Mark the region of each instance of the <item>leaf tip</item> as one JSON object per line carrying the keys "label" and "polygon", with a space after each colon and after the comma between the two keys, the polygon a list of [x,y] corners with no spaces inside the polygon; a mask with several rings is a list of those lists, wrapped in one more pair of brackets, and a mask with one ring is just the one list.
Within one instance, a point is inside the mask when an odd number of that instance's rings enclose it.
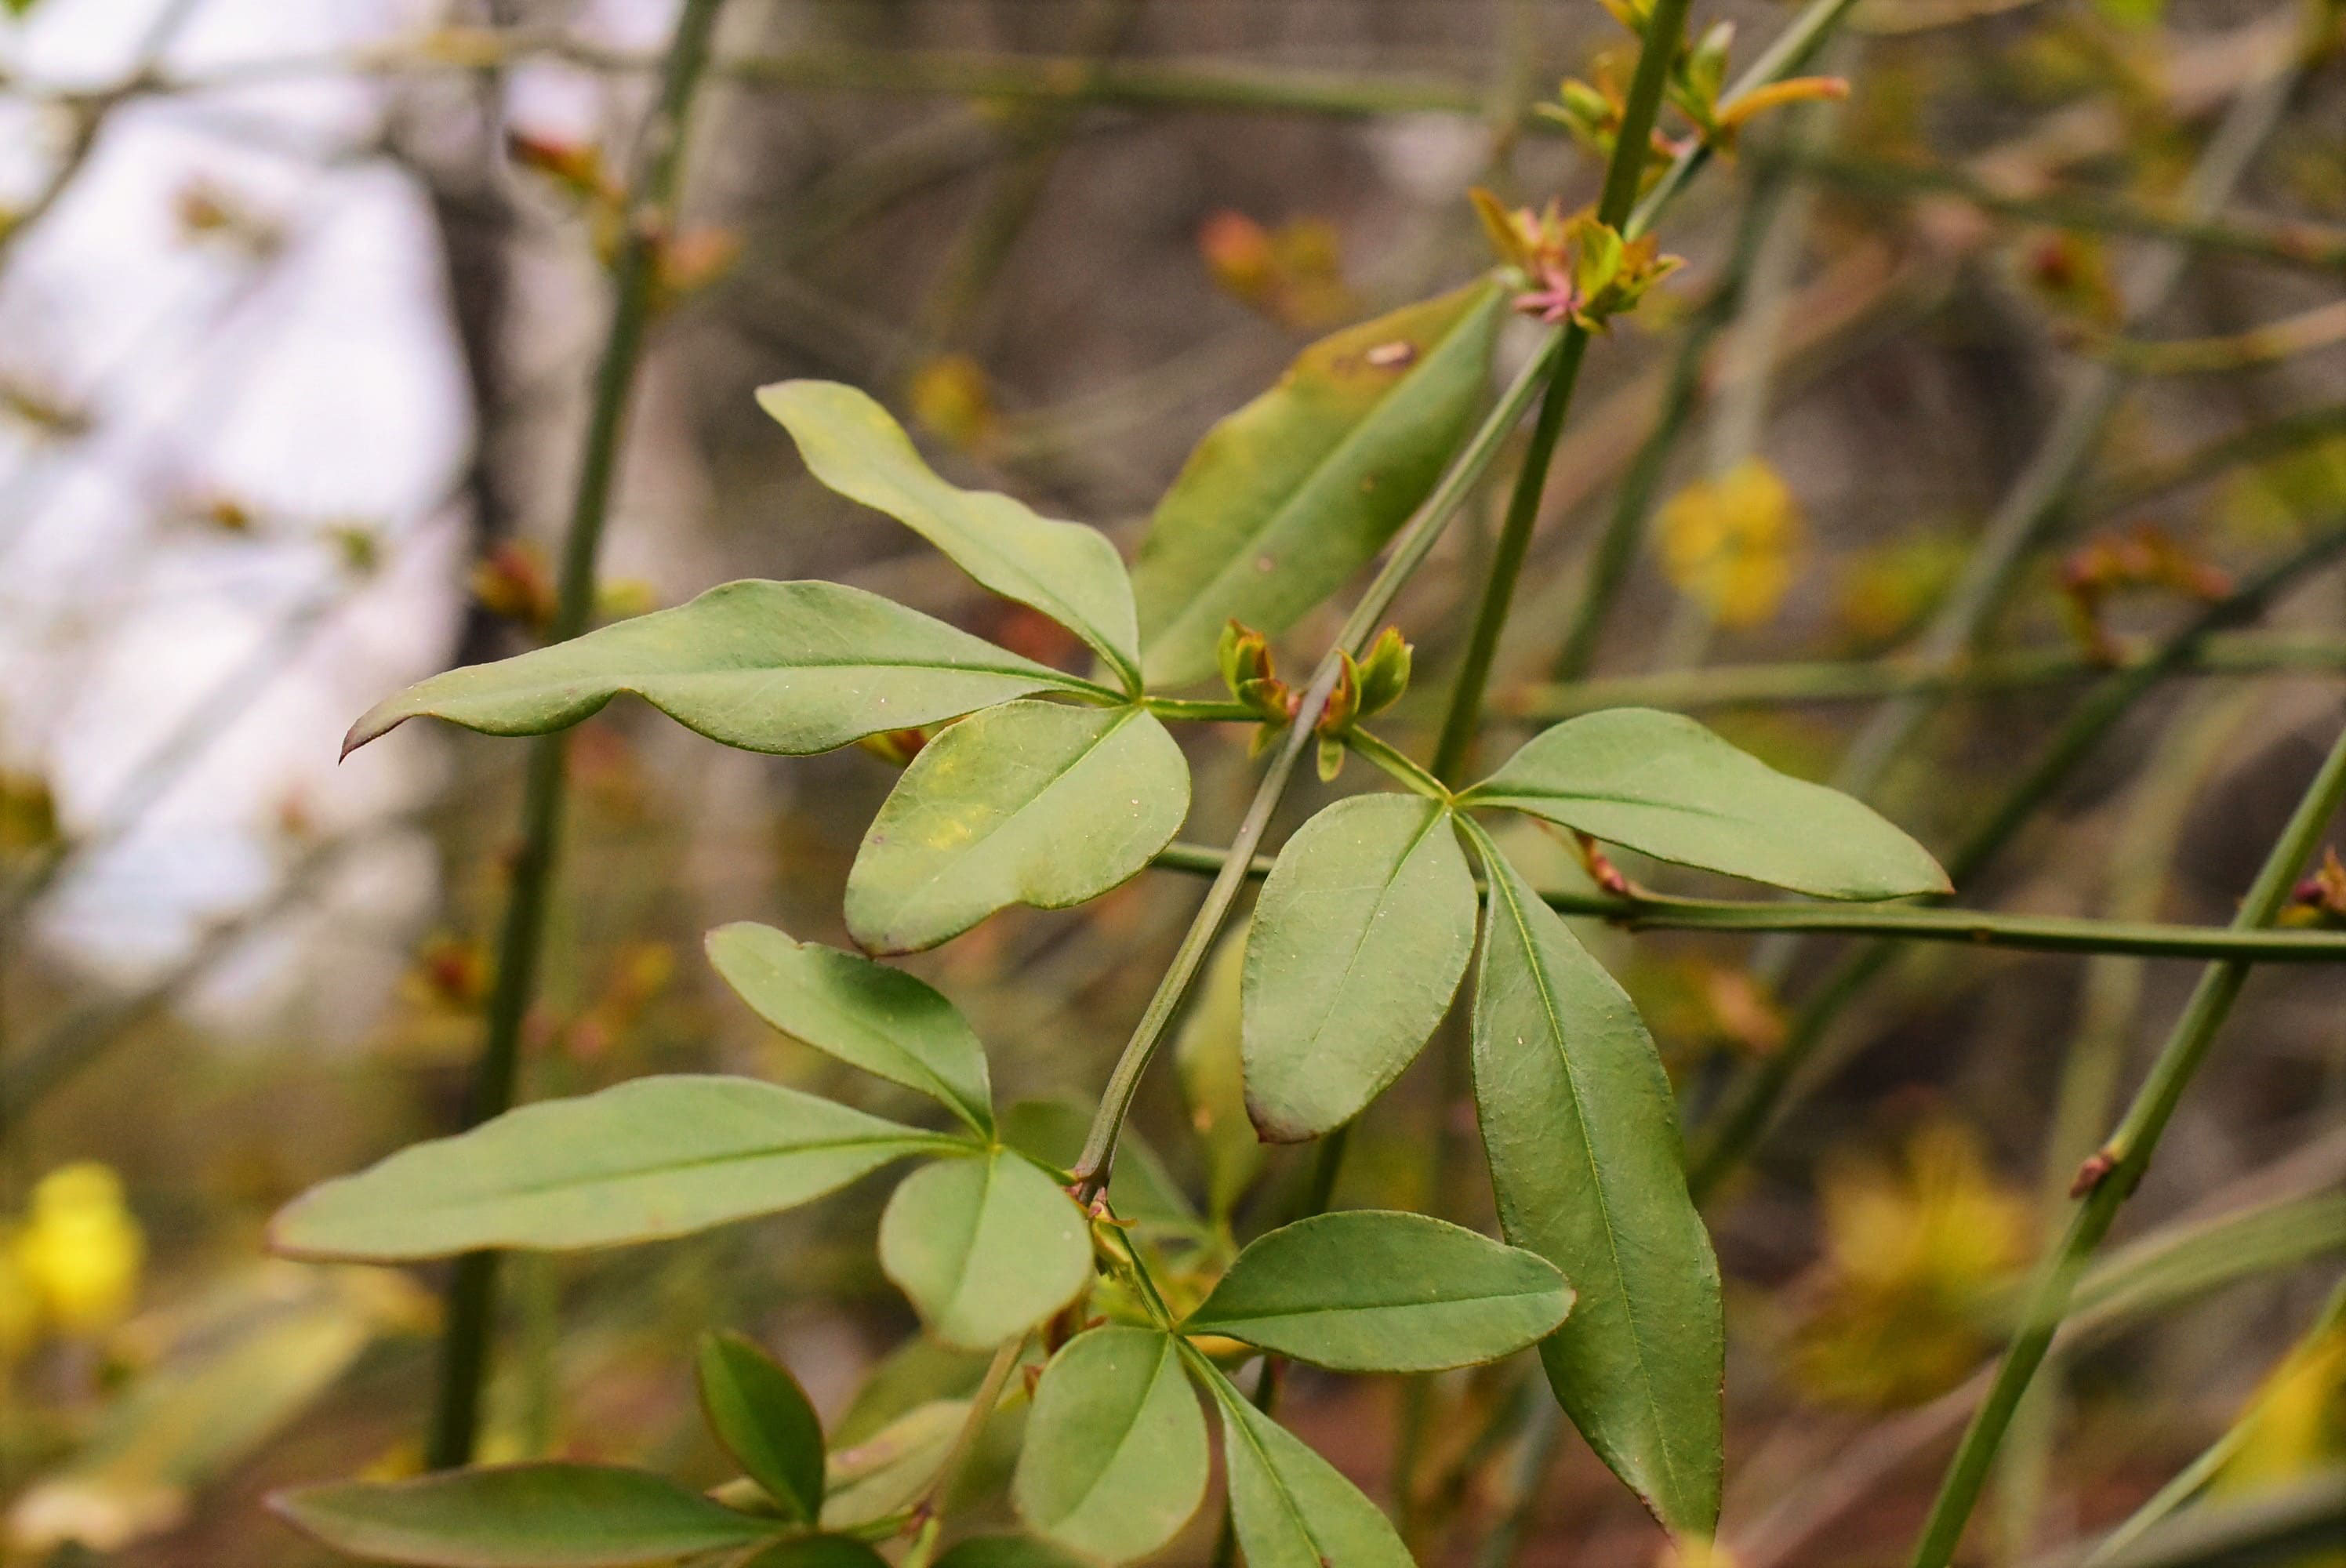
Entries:
{"label": "leaf tip", "polygon": [[343,738],[337,759],[338,762],[344,760],[354,751],[378,738],[404,720],[409,715],[401,713],[386,718],[381,706],[370,710],[354,722]]}
{"label": "leaf tip", "polygon": [[1326,1129],[1310,1126],[1288,1117],[1266,1106],[1250,1090],[1245,1098],[1248,1115],[1260,1142],[1277,1145],[1290,1145],[1309,1142],[1321,1135]]}

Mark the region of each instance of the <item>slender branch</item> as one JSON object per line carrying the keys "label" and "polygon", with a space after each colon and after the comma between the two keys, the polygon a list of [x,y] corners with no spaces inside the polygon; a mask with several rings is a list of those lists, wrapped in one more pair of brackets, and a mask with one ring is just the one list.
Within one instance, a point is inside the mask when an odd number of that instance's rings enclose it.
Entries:
{"label": "slender branch", "polygon": [[[1913,1554],[1914,1568],[1947,1568],[2008,1423],[2059,1326],[2086,1262],[2142,1178],[2168,1125],[2248,978],[2250,966],[2241,960],[2225,960],[2210,965],[2116,1129],[2080,1176],[2085,1196],[2065,1238],[2041,1268],[2021,1329],[2004,1358],[1989,1391],[1963,1438]],[[2233,927],[2245,931],[2270,925],[2289,900],[2294,880],[2346,797],[2346,732],[2342,730],[2243,901]]]}
{"label": "slender branch", "polygon": [[1788,167],[1816,181],[1862,195],[1896,199],[1917,195],[1954,199],[1984,213],[2055,228],[2154,238],[2206,250],[2223,250],[2278,262],[2333,271],[2346,265],[2346,233],[2320,225],[2174,214],[2120,199],[2088,193],[2048,192],[2025,196],[2002,192],[1966,172],[1945,166],[1899,162],[1847,153],[1772,148],[1754,153],[1761,167]]}
{"label": "slender branch", "polygon": [[[1565,328],[1562,344],[1545,382],[1538,415],[1519,467],[1467,645],[1454,684],[1430,769],[1444,785],[1457,785],[1480,721],[1483,697],[1538,515],[1552,460],[1586,350],[1589,331],[1576,320]],[[1649,144],[1672,63],[1676,56],[1691,0],[1655,0],[1647,19],[1637,66],[1624,106],[1596,207],[1597,221],[1617,229],[1628,220],[1649,156]]]}
{"label": "slender branch", "polygon": [[[2346,1465],[2335,1464],[2249,1497],[2203,1506],[2108,1555],[2091,1548],[2083,1558],[2065,1553],[2031,1563],[2030,1568],[2220,1568],[2224,1565],[2290,1560],[2316,1561],[2346,1533]],[[2314,1555],[2298,1559],[2291,1549]]]}
{"label": "slender branch", "polygon": [[[2309,1210],[2327,1206],[2346,1138],[2332,1137],[2308,1168],[2303,1154],[2289,1157],[2289,1190],[2252,1207],[2170,1223],[2092,1264],[2055,1342],[2065,1352],[2076,1351],[2172,1305],[2338,1250],[2339,1238],[2322,1237]],[[1867,1494],[1872,1487],[1932,1445],[1953,1435],[1985,1394],[1995,1368],[1990,1362],[1955,1389],[1923,1406],[1872,1425],[1728,1542],[1738,1562],[1759,1568],[1805,1561],[1800,1550],[1824,1527]],[[2270,1167],[2233,1186],[2261,1187],[2274,1173]]]}
{"label": "slender branch", "polygon": [[[2148,659],[2100,683],[2082,700],[2030,767],[1943,862],[1956,887],[1968,885],[2133,706],[2165,677],[2186,664],[2201,643],[2218,629],[2254,616],[2296,581],[2346,551],[2346,525],[2334,521],[2294,552],[2201,613]],[[1780,1112],[1795,1079],[1821,1046],[1832,1023],[1886,966],[1894,950],[1879,945],[1848,953],[1829,972],[1797,1011],[1782,1046],[1754,1068],[1689,1145],[1689,1185],[1699,1201],[1749,1153]]]}
{"label": "slender branch", "polygon": [[2121,336],[2090,343],[2086,351],[2138,376],[2216,373],[2254,367],[2330,348],[2346,339],[2346,300],[2233,333],[2188,339],[2148,339]]}
{"label": "slender branch", "polygon": [[[2272,1400],[2274,1390],[2268,1386],[2220,1436],[2116,1526],[2106,1533],[2080,1562],[2079,1568],[2103,1568],[2207,1485],[2247,1441]],[[2346,1324],[2346,1282],[2332,1292],[2312,1328],[2284,1358],[2284,1361]]]}
{"label": "slender branch", "polygon": [[[1106,1188],[1117,1139],[1141,1078],[1240,890],[1271,815],[1341,671],[1340,651],[1363,652],[1399,592],[1423,562],[1455,511],[1480,479],[1531,401],[1550,380],[1566,335],[1560,331],[1549,333],[1400,535],[1384,564],[1352,612],[1306,689],[1291,725],[1188,933],[1114,1068],[1075,1172],[1077,1188],[1087,1198]],[[1738,89],[1798,67],[1854,0],[1812,0],[1739,84]],[[1624,232],[1649,226],[1699,162],[1689,155],[1672,167],[1637,206]]]}
{"label": "slender branch", "polygon": [[[1678,710],[1876,699],[1922,692],[1974,694],[2062,684],[2140,668],[2160,656],[2156,647],[2138,647],[2123,654],[2115,664],[2072,646],[1975,657],[1958,665],[1933,667],[1909,659],[1795,662],[1711,667],[1525,687],[1494,705],[1507,717],[1547,723],[1609,707],[1643,706]],[[2277,632],[2210,636],[2170,671],[2174,675],[2237,677],[2272,674],[2346,675],[2346,637]]]}
{"label": "slender branch", "polygon": [[[1990,520],[1946,601],[1919,641],[1916,655],[1927,664],[1953,664],[1962,657],[2001,610],[2030,555],[2055,532],[2068,510],[2067,504],[2128,383],[2121,369],[2101,361],[2086,366],[2044,440]],[[2203,219],[2224,202],[2280,118],[2302,68],[2292,64],[2240,93],[2209,143],[2188,183],[2180,209]],[[1893,757],[1902,751],[1936,708],[1928,694],[1902,697],[1878,712],[1852,743],[1835,780],[1843,789],[1868,794]],[[2192,258],[2188,248],[2170,244],[2150,257],[2128,295],[2130,321],[2151,319],[2176,292]]]}
{"label": "slender branch", "polygon": [[[626,237],[614,266],[610,323],[597,376],[547,641],[565,641],[585,630],[592,611],[597,558],[608,512],[632,384],[652,312],[659,251],[670,227],[688,113],[707,60],[709,40],[722,0],[686,0],[668,55],[659,98],[639,134]],[[464,1112],[467,1126],[506,1110],[514,1100],[523,1023],[533,999],[544,940],[565,798],[566,737],[559,731],[531,742],[520,834],[486,1018],[486,1034]],[[426,1463],[434,1470],[464,1464],[472,1456],[495,1311],[495,1253],[475,1252],[458,1258],[450,1280],[437,1401],[427,1442]]]}
{"label": "slender branch", "polygon": [[2084,497],[2083,509],[2097,514],[2124,510],[2232,468],[2290,453],[2346,432],[2346,402],[2334,402],[2288,413],[2112,476]]}
{"label": "slender branch", "polygon": [[1252,860],[1303,750],[1317,742],[1313,730],[1341,671],[1341,653],[1364,651],[1395,596],[1425,558],[1458,506],[1484,473],[1540,383],[1562,335],[1554,333],[1526,364],[1399,536],[1396,545],[1315,671],[1199,909],[1113,1069],[1073,1174],[1079,1196],[1087,1200],[1106,1189],[1119,1134],[1145,1072],[1247,879]]}
{"label": "slender branch", "polygon": [[248,941],[299,905],[332,868],[385,829],[380,828],[330,840],[308,850],[280,875],[277,890],[261,902],[202,932],[188,952],[170,967],[128,995],[97,1000],[69,1013],[0,1066],[0,1129],[13,1129],[48,1093],[104,1054],[138,1023],[177,999],[243,948]]}
{"label": "slender branch", "polygon": [[1647,521],[1678,438],[1702,393],[1704,363],[1714,342],[1731,323],[1739,310],[1752,266],[1773,219],[1787,182],[1780,178],[1762,178],[1746,197],[1733,249],[1719,282],[1684,329],[1671,363],[1658,409],[1621,483],[1608,523],[1591,551],[1578,600],[1551,669],[1553,681],[1576,683],[1591,667],[1611,607],[1628,577]]}
{"label": "slender branch", "polygon": [[[2034,916],[1908,905],[1677,899],[1544,889],[1540,900],[1563,914],[1606,920],[1626,928],[1740,933],[1795,932],[1961,943],[1974,946],[2085,953],[2112,953],[2155,958],[2321,963],[2346,961],[2346,932],[2299,929],[2257,931],[2069,917]],[[1218,876],[1229,863],[1224,850],[1177,841],[1159,852],[1153,862],[1159,869]],[[1275,858],[1257,855],[1247,868],[1250,879],[1268,875]]]}
{"label": "slender branch", "polygon": [[1444,784],[1394,747],[1365,730],[1355,728],[1345,736],[1346,744],[1408,789],[1435,800],[1448,801],[1452,793]]}

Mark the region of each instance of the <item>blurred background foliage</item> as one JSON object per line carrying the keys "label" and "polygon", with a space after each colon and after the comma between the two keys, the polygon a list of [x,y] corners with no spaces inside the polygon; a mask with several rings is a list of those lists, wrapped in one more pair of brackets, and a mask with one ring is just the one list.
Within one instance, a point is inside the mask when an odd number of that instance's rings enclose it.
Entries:
{"label": "blurred background foliage", "polygon": [[[519,650],[544,626],[625,194],[617,183],[673,8],[658,0],[8,0],[0,35],[0,1337],[7,1562],[301,1564],[317,1554],[254,1511],[270,1485],[416,1465],[437,1305],[427,1278],[262,1262],[259,1222],[301,1186],[453,1126],[480,1029],[518,806],[521,748],[413,727],[335,769],[340,732],[375,697],[437,668]],[[1824,62],[1851,96],[1766,117],[1672,215],[1663,239],[1691,262],[1593,353],[1493,687],[1499,731],[1617,700],[1688,708],[1782,769],[1827,779],[1962,586],[1997,517],[2042,506],[1978,659],[1879,760],[1869,796],[1937,849],[1963,840],[2089,685],[2346,514],[2346,84],[2337,7],[2246,0],[1863,0]],[[1319,332],[1454,284],[1489,262],[1465,189],[1586,201],[1598,163],[1535,105],[1567,73],[1602,84],[1622,35],[1600,6],[1559,0],[732,0],[659,277],[655,345],[636,391],[598,604],[619,617],[734,576],[831,577],[881,590],[1046,661],[1073,640],[812,484],[750,389],[794,374],[865,386],[920,431],[940,467],[1133,541],[1189,445]],[[1795,1105],[1707,1206],[1729,1282],[1729,1494],[1720,1563],[1861,1564],[1899,1558],[2075,1170],[2191,982],[2189,964],[1918,944],[1845,1011],[1794,1082]],[[2317,964],[2258,976],[2008,1449],[1977,1551],[2015,1564],[2124,1515],[2206,1448],[2216,1491],[2283,1484],[2346,1459],[2346,1340],[2326,1300],[2346,1237],[2346,978]],[[793,762],[722,752],[621,704],[580,732],[545,983],[525,1032],[531,1098],[669,1069],[739,1070],[910,1110],[761,1027],[712,983],[699,933],[740,917],[833,942],[851,850],[903,758],[882,744]],[[721,1480],[691,1401],[693,1334],[738,1325],[783,1354],[875,1479],[976,1380],[969,1359],[922,1345],[870,1256],[871,1187],[812,1211],[656,1247],[515,1264],[484,1457],[607,1457]],[[2140,699],[1964,891],[1983,907],[2221,924],[2340,719],[2346,589],[2333,566]],[[1423,1559],[1647,1563],[1659,1536],[1554,1420],[1521,1359],[1420,1387],[1299,1374],[1291,1420],[1397,1513]],[[1081,912],[1010,911],[913,964],[972,1014],[1005,1099],[1090,1097],[1198,896],[1189,878],[1153,872]],[[1837,944],[1594,928],[1589,938],[1638,996],[1690,1106],[1779,1051]],[[1242,1238],[1307,1178],[1308,1156],[1255,1145],[1235,1095],[1236,963],[1219,964],[1140,1118],[1168,1179]],[[1488,1219],[1449,1041],[1366,1115],[1337,1196]],[[1402,602],[1422,679],[1390,731],[1428,742],[1500,504],[1487,496]],[[1239,734],[1198,741],[1191,840],[1226,837],[1250,780]],[[1609,530],[1627,545],[1617,612],[1573,653],[1568,622]],[[1784,12],[1736,0],[1698,9],[1758,46]],[[2295,919],[2346,922],[2346,871],[2301,888]],[[1578,860],[1524,825],[1521,862],[1568,885]],[[2192,183],[2231,137],[2244,172],[2212,201]],[[1329,610],[1286,639],[1293,660],[1325,644]]]}

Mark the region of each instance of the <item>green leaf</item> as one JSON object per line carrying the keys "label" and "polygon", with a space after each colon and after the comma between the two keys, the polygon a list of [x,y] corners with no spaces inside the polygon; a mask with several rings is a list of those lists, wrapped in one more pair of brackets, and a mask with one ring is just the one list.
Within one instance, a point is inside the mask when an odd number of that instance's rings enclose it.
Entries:
{"label": "green leaf", "polygon": [[855,1448],[916,1407],[935,1400],[967,1400],[980,1385],[992,1357],[985,1351],[967,1351],[946,1346],[917,1333],[901,1342],[880,1359],[832,1429],[831,1441],[835,1448]]}
{"label": "green leaf", "polygon": [[846,921],[859,943],[875,953],[906,952],[935,946],[1011,903],[1060,909],[1096,897],[1137,874],[1178,830],[1190,803],[1188,773],[1179,748],[1158,719],[1138,707],[1089,708],[1024,700],[989,709],[944,731],[916,756],[872,821],[850,871],[845,897]]}
{"label": "green leaf", "polygon": [[447,1256],[482,1248],[566,1249],[653,1240],[797,1206],[906,1155],[958,1146],[951,1141],[783,1087],[736,1076],[673,1075],[639,1078],[589,1095],[524,1106],[462,1135],[412,1145],[361,1173],[316,1186],[278,1213],[270,1225],[270,1246],[281,1254],[311,1259],[393,1261]]}
{"label": "green leaf", "polygon": [[826,1477],[827,1492],[820,1522],[825,1529],[851,1529],[889,1516],[913,1502],[933,1481],[967,1420],[971,1405],[967,1400],[941,1400],[917,1405],[863,1441],[830,1454]]}
{"label": "green leaf", "polygon": [[1338,588],[1375,555],[1431,490],[1484,397],[1497,326],[1505,315],[1503,292],[1487,280],[1340,331],[1307,348],[1273,388],[1220,422],[1202,440],[1159,504],[1134,570],[1146,673],[1152,687],[1184,687],[1214,674],[1216,640],[1231,617],[1274,636]]}
{"label": "green leaf", "polygon": [[744,581],[714,587],[683,606],[620,621],[573,639],[504,660],[452,670],[410,687],[362,716],[345,740],[345,754],[412,718],[429,715],[495,736],[532,735],[559,729],[591,717],[622,691],[636,694],[696,731],[729,746],[761,752],[804,754],[831,749],[874,732],[929,724],[1044,689],[1113,695],[870,593],[833,583]]}
{"label": "green leaf", "polygon": [[273,1510],[312,1537],[342,1552],[376,1561],[447,1568],[594,1568],[667,1561],[689,1554],[747,1546],[777,1534],[779,1522],[738,1513],[648,1471],[597,1465],[532,1463],[444,1472],[396,1482],[342,1482],[278,1493],[270,1501]]}
{"label": "green leaf", "polygon": [[935,1560],[934,1568],[1085,1568],[1084,1560],[1070,1555],[1044,1542],[1020,1535],[984,1535],[966,1538],[952,1547]]}
{"label": "green leaf", "polygon": [[1087,1556],[1118,1563],[1147,1555],[1169,1542],[1203,1500],[1210,1461],[1205,1424],[1173,1337],[1151,1329],[1109,1325],[1080,1334],[1063,1347],[1046,1369],[1037,1388],[1011,1494],[1021,1517],[1041,1535]]}
{"label": "green leaf", "polygon": [[1472,1056],[1478,1116],[1505,1236],[1558,1266],[1578,1292],[1570,1318],[1540,1346],[1544,1367],[1562,1405],[1598,1454],[1672,1531],[1710,1535],[1719,1502],[1723,1347],[1719,1277],[1708,1239],[1686,1189],[1674,1097],[1650,1037],[1627,996],[1477,828],[1472,831],[1489,880],[1485,933],[1474,1006]]}
{"label": "green leaf", "polygon": [[[1153,1148],[1129,1125],[1120,1137],[1107,1192],[1110,1205],[1117,1219],[1191,1230],[1198,1225],[1196,1211]],[[1009,1107],[1001,1117],[1001,1141],[1050,1168],[1066,1172],[1078,1160],[1091,1121],[1091,1111],[1059,1097],[1025,1100]]]}
{"label": "green leaf", "polygon": [[1920,845],[1862,803],[1834,790],[1780,774],[1685,717],[1643,708],[1614,708],[1586,714],[1556,725],[1527,743],[1497,771],[1462,795],[1461,806],[1523,811],[1660,859],[1831,898],[1875,900],[1951,891],[1945,873]]}
{"label": "green leaf", "polygon": [[727,1332],[703,1335],[698,1357],[699,1390],[704,1414],[714,1435],[750,1476],[795,1520],[811,1524],[820,1512],[823,1493],[825,1450],[820,1420],[805,1393],[790,1370],[743,1335]]}
{"label": "green leaf", "polygon": [[982,1135],[993,1133],[988,1068],[982,1044],[954,1004],[918,978],[851,953],[813,943],[799,943],[780,930],[739,921],[712,931],[706,950],[719,976],[765,1021],[804,1043],[870,1073],[936,1098]]}
{"label": "green leaf", "polygon": [[917,1170],[899,1186],[882,1217],[878,1245],[882,1269],[912,1301],[933,1333],[946,1343],[968,1349],[989,1348],[1032,1327],[1073,1299],[1089,1275],[1091,1254],[1087,1220],[1068,1194],[1027,1157],[998,1147],[969,1157],[942,1160]]}
{"label": "green leaf", "polygon": [[1249,1568],[1413,1568],[1408,1551],[1382,1512],[1325,1459],[1255,1407],[1202,1358],[1192,1357],[1192,1368],[1201,1369],[1220,1411],[1233,1526]]}
{"label": "green leaf", "polygon": [[1317,1215],[1269,1232],[1247,1246],[1207,1298],[1181,1325],[1182,1332],[1219,1334],[1322,1367],[1352,1371],[1427,1372],[1492,1360],[1527,1347],[1556,1329],[1571,1308],[1574,1293],[1556,1267],[1541,1257],[1431,1217],[1398,1211],[1352,1210]]}
{"label": "green leaf", "polygon": [[1265,1140],[1289,1143],[1316,1137],[1351,1120],[1406,1068],[1445,1013],[1473,951],[1478,901],[1474,880],[1446,806],[1414,795],[1370,794],[1341,800],[1310,820],[1283,847],[1260,896],[1247,947],[1243,1035],[1248,1112]]}
{"label": "green leaf", "polygon": [[[1247,1115],[1241,1048],[1241,978],[1248,940],[1246,924],[1239,924],[1221,937],[1175,1040],[1175,1064],[1191,1126],[1201,1145],[1209,1212],[1224,1225],[1263,1167],[1267,1154]],[[1125,1165],[1121,1154],[1113,1171],[1120,1176]]]}
{"label": "green leaf", "polygon": [[1086,524],[1046,520],[1006,494],[961,490],[938,477],[924,463],[902,428],[879,403],[856,388],[827,382],[794,381],[762,387],[757,394],[760,406],[791,433],[811,472],[824,486],[900,520],[933,544],[985,588],[1038,610],[1079,636],[1107,661],[1132,696],[1141,690],[1133,591],[1119,555],[1106,536]]}
{"label": "green leaf", "polygon": [[871,1544],[853,1537],[835,1534],[812,1534],[782,1539],[740,1561],[727,1564],[727,1568],[889,1568],[887,1562]]}

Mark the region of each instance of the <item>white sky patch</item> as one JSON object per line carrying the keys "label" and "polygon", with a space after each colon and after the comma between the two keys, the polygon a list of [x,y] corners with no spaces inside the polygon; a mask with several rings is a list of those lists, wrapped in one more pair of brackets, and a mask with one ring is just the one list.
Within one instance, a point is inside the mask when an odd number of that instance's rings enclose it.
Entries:
{"label": "white sky patch", "polygon": [[[385,87],[327,73],[215,94],[141,101],[117,111],[64,201],[15,249],[0,287],[0,377],[82,405],[95,423],[80,441],[44,444],[0,423],[0,759],[47,775],[71,832],[104,831],[46,897],[36,929],[49,949],[111,982],[133,985],[177,962],[207,928],[270,899],[303,843],[387,821],[425,798],[437,772],[431,745],[389,746],[335,767],[342,731],[372,700],[444,659],[459,610],[461,532],[450,499],[470,437],[470,416],[427,205],[410,180],[381,159],[318,160],[285,148],[358,147],[375,132]],[[386,965],[437,895],[426,840],[392,835],[341,861],[325,906],[251,944],[202,988],[204,1011],[246,1018],[296,993],[298,975],[329,960],[346,981],[379,996],[397,970]],[[413,33],[431,12],[405,0],[201,0],[165,60],[175,71],[338,50]],[[118,79],[158,6],[153,0],[45,0],[21,26],[0,23],[0,62],[27,80],[89,85]],[[178,203],[199,181],[282,229],[282,251],[267,260],[181,233]],[[40,188],[63,128],[56,115],[0,101],[0,199],[21,201]],[[228,722],[163,791],[143,790],[148,762],[196,711],[249,686]],[[352,590],[326,530],[346,523],[372,528],[384,543],[382,571]],[[230,536],[189,514],[227,497],[265,524],[256,536]],[[347,1030],[367,1012],[361,996],[323,1015]],[[370,944],[384,957],[356,964],[350,950]],[[334,606],[306,633],[297,618]]]}

